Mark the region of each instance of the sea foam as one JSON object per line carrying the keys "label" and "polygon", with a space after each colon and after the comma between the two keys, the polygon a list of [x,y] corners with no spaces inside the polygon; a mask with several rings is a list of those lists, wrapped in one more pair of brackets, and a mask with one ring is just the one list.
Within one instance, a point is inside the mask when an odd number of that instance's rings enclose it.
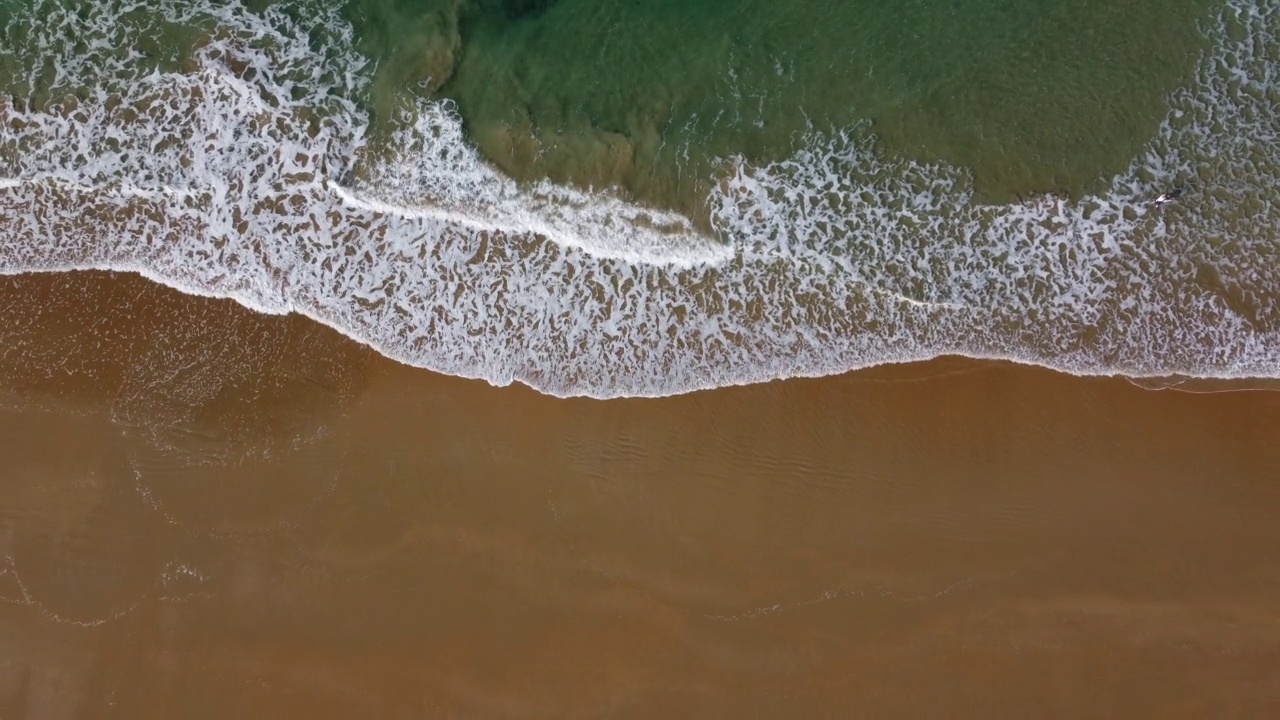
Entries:
{"label": "sea foam", "polygon": [[[732,158],[707,201],[715,236],[705,237],[683,216],[549,183],[519,185],[485,164],[465,141],[460,120],[447,102],[407,99],[392,150],[369,147],[359,102],[370,81],[348,26],[321,2],[298,0],[255,14],[234,3],[211,11],[202,3],[93,1],[83,16],[41,0],[9,30],[0,63],[47,56],[54,76],[32,76],[25,92],[70,98],[40,109],[21,99],[0,100],[0,272],[88,268],[132,270],[191,293],[230,297],[264,313],[301,312],[407,363],[499,384],[519,381],[556,395],[659,395],[787,377],[830,374],[870,365],[951,354],[1012,359],[1076,373],[1141,376],[1280,377],[1280,213],[1273,202],[1280,162],[1276,67],[1280,13],[1278,0],[1233,0],[1208,32],[1213,45],[1190,86],[1170,97],[1170,112],[1156,137],[1104,194],[1071,202],[1047,196],[1001,207],[974,203],[967,171],[882,155],[864,128],[811,136],[791,159],[761,166]],[[193,66],[165,67],[128,50],[165,24],[206,28]],[[1156,213],[1147,202],[1156,193],[1189,182],[1186,203]]]}

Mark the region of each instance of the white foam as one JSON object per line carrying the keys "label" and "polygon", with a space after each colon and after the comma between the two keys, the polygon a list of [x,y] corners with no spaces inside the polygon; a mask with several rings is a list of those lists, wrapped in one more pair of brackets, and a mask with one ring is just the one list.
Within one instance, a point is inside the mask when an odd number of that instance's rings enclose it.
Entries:
{"label": "white foam", "polygon": [[575,248],[590,255],[636,263],[683,267],[727,261],[733,254],[732,248],[699,234],[688,219],[676,213],[641,207],[602,193],[589,193],[543,181],[524,189],[483,161],[465,141],[461,121],[448,102],[419,102],[402,116],[403,125],[391,142],[397,149],[394,159],[375,164],[368,179],[355,188],[332,187],[348,203],[374,212],[449,222],[479,231],[537,235],[561,246]]}
{"label": "white foam", "polygon": [[[42,113],[0,101],[0,243],[0,272],[84,268],[133,270],[191,293],[230,297],[263,312],[302,312],[411,365],[502,384],[519,381],[558,395],[656,395],[784,377],[824,375],[880,363],[954,354],[1012,359],[1084,374],[1280,377],[1280,212],[1272,200],[1280,167],[1276,102],[1277,1],[1231,2],[1193,87],[1171,97],[1171,112],[1157,137],[1105,195],[1071,203],[1045,198],[1010,206],[975,205],[967,172],[878,155],[862,128],[832,137],[815,136],[792,159],[758,168],[738,160],[708,200],[719,239],[701,238],[684,217],[546,183],[522,187],[491,169],[466,145],[457,116],[443,103],[409,105],[391,159],[369,160],[351,173],[365,149],[365,119],[354,102],[369,81],[345,23],[319,3],[299,0],[305,29],[275,6],[263,14],[173,0],[137,5],[99,0],[90,6],[90,35],[108,39],[86,52],[71,52],[86,23],[44,1],[34,5],[30,46],[12,52],[56,59],[61,87],[86,96],[73,107]],[[156,12],[174,22],[212,28],[192,71],[163,73],[111,54],[154,28]],[[1153,214],[1144,201],[1185,177],[1195,181],[1194,202]],[[1243,24],[1243,42],[1228,39],[1226,22]]]}

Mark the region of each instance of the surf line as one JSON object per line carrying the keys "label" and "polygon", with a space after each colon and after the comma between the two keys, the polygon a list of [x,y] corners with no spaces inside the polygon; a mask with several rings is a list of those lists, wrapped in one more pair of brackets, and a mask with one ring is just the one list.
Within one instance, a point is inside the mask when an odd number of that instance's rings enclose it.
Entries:
{"label": "surf line", "polygon": [[699,246],[696,252],[686,247],[670,253],[648,252],[601,247],[578,236],[553,227],[526,209],[511,209],[512,220],[504,222],[453,209],[425,206],[406,207],[367,197],[357,190],[345,187],[330,179],[325,179],[324,186],[349,206],[380,214],[459,225],[479,232],[538,235],[560,246],[578,250],[587,255],[635,264],[684,269],[719,265],[731,259],[735,254],[732,247],[698,235],[683,233],[674,236],[690,244],[695,243]]}

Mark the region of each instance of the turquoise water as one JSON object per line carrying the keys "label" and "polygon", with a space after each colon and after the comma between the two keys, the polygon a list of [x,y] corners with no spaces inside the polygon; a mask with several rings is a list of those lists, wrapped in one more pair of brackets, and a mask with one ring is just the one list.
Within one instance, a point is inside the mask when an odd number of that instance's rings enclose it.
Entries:
{"label": "turquoise water", "polygon": [[[286,0],[250,3],[0,0],[0,271],[105,268],[134,270],[189,292],[230,297],[263,312],[303,312],[405,362],[497,383],[520,381],[554,394],[656,395],[957,353],[1038,363],[1073,373],[1280,377],[1280,211],[1273,199],[1280,169],[1278,0],[1184,0],[1165,4],[907,2],[903,3],[433,2]],[[1159,210],[1149,200],[1178,187],[1181,200]]]}

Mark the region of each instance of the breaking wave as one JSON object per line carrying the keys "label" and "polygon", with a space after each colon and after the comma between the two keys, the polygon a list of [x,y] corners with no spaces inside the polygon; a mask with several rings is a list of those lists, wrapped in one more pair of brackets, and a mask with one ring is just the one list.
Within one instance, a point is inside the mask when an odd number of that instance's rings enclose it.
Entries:
{"label": "breaking wave", "polygon": [[[6,27],[0,67],[20,66],[20,58],[48,58],[13,96],[0,101],[0,273],[80,269],[131,270],[190,293],[229,297],[264,313],[303,312],[405,363],[503,385],[515,380],[555,395],[660,395],[953,354],[1018,360],[1079,374],[1280,378],[1280,214],[1274,201],[1280,169],[1280,1],[1233,0],[1207,32],[1213,44],[1191,86],[1174,94],[1159,133],[1105,193],[1072,201],[1046,196],[999,207],[974,203],[966,170],[882,156],[864,129],[813,135],[791,159],[758,167],[734,158],[708,198],[713,238],[679,215],[545,182],[521,186],[492,169],[465,142],[460,120],[447,102],[407,99],[396,137],[375,147],[360,102],[370,77],[345,21],[321,2],[300,0],[255,14],[234,3],[213,11],[196,2],[99,0],[75,11],[39,0]],[[176,28],[200,29],[193,59],[159,59],[138,53],[139,41]],[[1173,186],[1186,186],[1185,202],[1155,212],[1146,201]]]}

